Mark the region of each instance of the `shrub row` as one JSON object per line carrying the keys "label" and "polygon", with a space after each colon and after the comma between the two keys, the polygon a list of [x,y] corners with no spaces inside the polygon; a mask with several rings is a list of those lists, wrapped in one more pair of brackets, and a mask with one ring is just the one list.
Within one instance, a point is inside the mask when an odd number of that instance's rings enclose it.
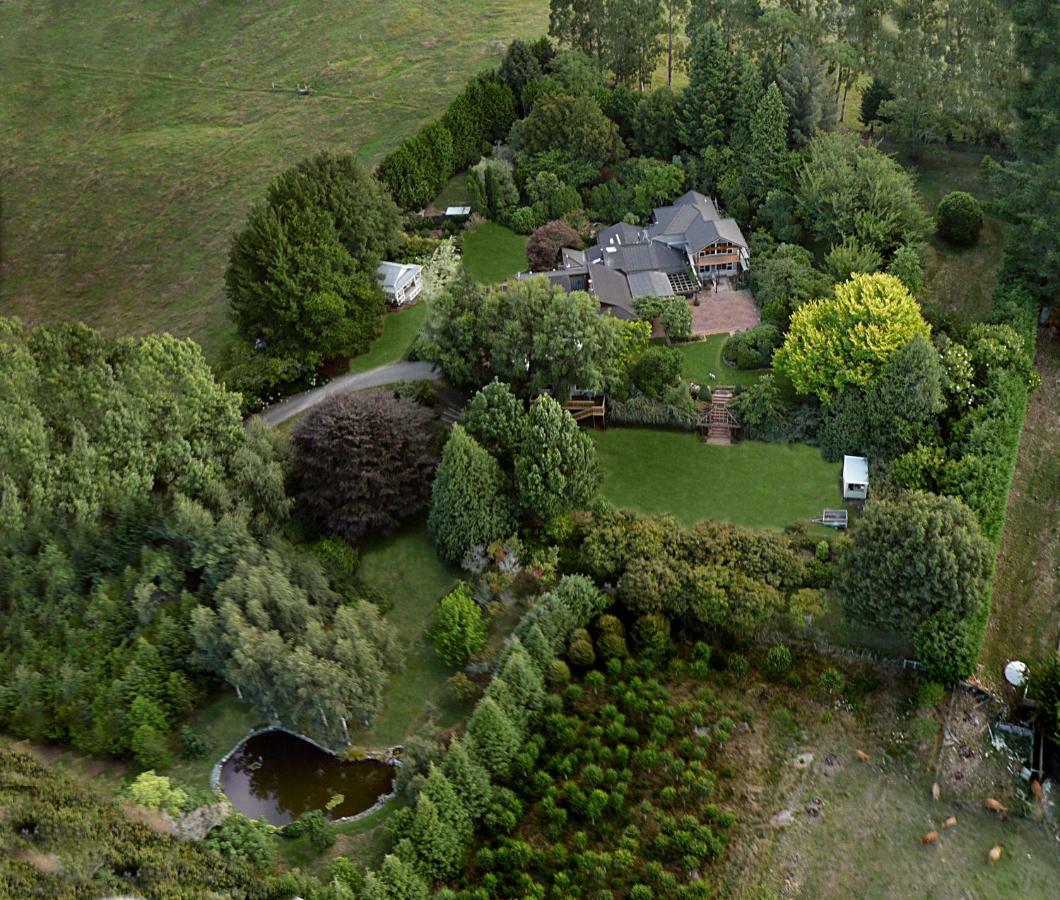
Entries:
{"label": "shrub row", "polygon": [[475,163],[491,143],[505,136],[515,120],[515,99],[510,88],[494,72],[484,72],[469,82],[462,93],[452,101],[441,119],[429,123],[413,136],[405,140],[380,162],[376,175],[404,211],[418,210],[429,204],[453,174]]}

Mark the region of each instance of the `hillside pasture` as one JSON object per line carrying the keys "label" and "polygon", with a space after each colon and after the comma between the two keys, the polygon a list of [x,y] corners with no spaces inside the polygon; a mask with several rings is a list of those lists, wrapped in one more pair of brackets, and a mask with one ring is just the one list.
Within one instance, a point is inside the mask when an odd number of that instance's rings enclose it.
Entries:
{"label": "hillside pasture", "polygon": [[5,61],[5,87],[0,103],[0,170],[3,184],[0,312],[35,322],[80,319],[115,336],[163,329],[201,342],[213,360],[230,331],[223,294],[223,274],[228,241],[273,176],[316,150],[354,151],[369,164],[440,112],[474,72],[497,62],[508,41],[545,32],[549,6],[542,0],[452,0],[443,11],[407,0],[355,5],[331,0],[269,0],[253,5],[196,1],[176,5],[158,0],[90,0],[75,7],[14,1],[0,6],[0,55]]}

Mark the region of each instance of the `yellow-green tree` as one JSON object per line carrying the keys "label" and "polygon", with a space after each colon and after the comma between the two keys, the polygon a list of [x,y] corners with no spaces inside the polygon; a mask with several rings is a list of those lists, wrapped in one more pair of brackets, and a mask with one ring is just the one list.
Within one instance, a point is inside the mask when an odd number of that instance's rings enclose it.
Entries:
{"label": "yellow-green tree", "polygon": [[826,404],[848,385],[867,385],[891,355],[917,335],[929,336],[930,327],[923,318],[918,303],[899,279],[890,274],[858,275],[836,287],[832,298],[813,301],[794,312],[786,341],[774,356],[774,366],[788,377],[799,394],[816,394]]}

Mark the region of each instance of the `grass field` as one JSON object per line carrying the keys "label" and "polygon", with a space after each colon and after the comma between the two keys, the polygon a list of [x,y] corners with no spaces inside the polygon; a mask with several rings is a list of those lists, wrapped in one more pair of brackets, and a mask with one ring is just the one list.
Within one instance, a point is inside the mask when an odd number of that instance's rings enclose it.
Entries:
{"label": "grass field", "polygon": [[[444,107],[472,73],[497,61],[507,41],[545,32],[549,5],[543,0],[451,0],[443,10],[409,0],[351,4],[334,0],[267,0],[253,4],[148,0],[87,0],[74,7],[18,1],[0,5],[0,57],[6,61],[0,109],[0,173],[3,195],[0,255],[0,312],[38,321],[81,319],[114,335],[164,329],[200,340],[212,357],[229,331],[221,288],[228,239],[272,176],[318,149],[355,150],[366,163],[374,161]],[[308,83],[313,93],[302,97],[292,89]]]}
{"label": "grass field", "polygon": [[708,387],[716,385],[749,385],[757,382],[765,371],[746,371],[733,368],[722,361],[721,352],[728,335],[720,334],[709,336],[702,341],[674,345],[682,355],[682,377]]}
{"label": "grass field", "polygon": [[671,513],[688,525],[707,518],[755,527],[777,528],[818,517],[824,508],[840,505],[839,465],[825,462],[816,448],[800,445],[768,444],[747,441],[731,446],[708,446],[692,433],[633,428],[617,428],[593,433],[604,475],[602,493],[612,503],[647,513]]}
{"label": "grass field", "polygon": [[[928,295],[946,310],[968,320],[979,318],[989,310],[1003,248],[1003,228],[997,219],[986,217],[979,241],[969,248],[955,247],[933,235],[927,243],[925,271]],[[926,210],[933,216],[938,203],[945,194],[955,190],[965,191],[982,200],[986,199],[985,184],[978,175],[983,153],[927,147],[917,160],[899,159],[902,163],[915,171]]]}
{"label": "grass field", "polygon": [[1009,499],[993,590],[992,613],[981,654],[982,677],[987,683],[998,684],[1004,664],[1015,658],[1033,663],[1056,650],[1060,628],[1060,483],[1060,402],[1056,388],[1060,385],[1060,339],[1054,331],[1040,330],[1036,365],[1044,385],[1031,395],[1021,439],[1020,451]]}
{"label": "grass field", "polygon": [[350,373],[359,373],[404,359],[427,318],[429,307],[426,302],[421,301],[408,308],[390,311],[384,316],[382,333],[373,343],[367,352],[351,359],[349,369]]}
{"label": "grass field", "polygon": [[383,705],[371,729],[350,733],[354,743],[365,747],[386,747],[398,744],[421,722],[432,705],[438,710],[440,723],[451,724],[461,712],[448,698],[444,689],[446,679],[452,674],[439,660],[427,632],[433,621],[435,605],[455,581],[456,573],[440,562],[421,523],[404,529],[393,536],[368,544],[363,551],[361,577],[393,602],[393,608],[385,614],[407,648],[402,671],[392,676],[383,696]]}
{"label": "grass field", "polygon": [[463,236],[462,257],[465,268],[469,275],[477,281],[486,284],[499,283],[527,268],[525,252],[527,238],[488,220]]}

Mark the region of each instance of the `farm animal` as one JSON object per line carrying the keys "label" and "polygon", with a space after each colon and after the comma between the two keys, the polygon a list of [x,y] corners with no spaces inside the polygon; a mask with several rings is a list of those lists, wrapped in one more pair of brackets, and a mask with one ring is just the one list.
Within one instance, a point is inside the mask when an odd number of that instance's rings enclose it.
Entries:
{"label": "farm animal", "polygon": [[1030,785],[1032,794],[1036,803],[1039,805],[1044,805],[1044,793],[1042,785],[1037,779],[1032,779]]}
{"label": "farm animal", "polygon": [[857,759],[864,763],[867,763],[871,761],[869,754],[859,749],[855,749],[855,755]]}
{"label": "farm animal", "polygon": [[996,845],[988,852],[988,858],[991,863],[997,863],[1000,859],[1002,855],[1002,849],[1001,845]]}
{"label": "farm animal", "polygon": [[957,825],[957,820],[956,816],[951,815],[943,821],[942,826],[943,830],[947,830]]}
{"label": "farm animal", "polygon": [[921,837],[921,843],[924,845],[928,845],[936,843],[939,839],[939,833],[933,830],[928,832]]}
{"label": "farm animal", "polygon": [[996,812],[1000,816],[1007,814],[1007,807],[997,800],[989,796],[985,801],[986,808],[993,812]]}

